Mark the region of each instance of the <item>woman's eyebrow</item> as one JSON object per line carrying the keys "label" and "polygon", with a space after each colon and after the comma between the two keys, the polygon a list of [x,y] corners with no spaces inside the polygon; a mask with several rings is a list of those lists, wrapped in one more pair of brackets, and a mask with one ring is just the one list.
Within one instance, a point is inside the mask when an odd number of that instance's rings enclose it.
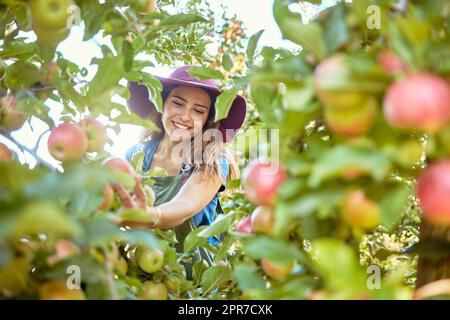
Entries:
{"label": "woman's eyebrow", "polygon": [[[183,102],[187,102],[187,100],[182,97],[174,95],[174,96],[171,97],[176,98],[182,100]],[[208,109],[208,107],[201,104],[196,103],[193,105],[197,106],[202,107],[206,109]]]}

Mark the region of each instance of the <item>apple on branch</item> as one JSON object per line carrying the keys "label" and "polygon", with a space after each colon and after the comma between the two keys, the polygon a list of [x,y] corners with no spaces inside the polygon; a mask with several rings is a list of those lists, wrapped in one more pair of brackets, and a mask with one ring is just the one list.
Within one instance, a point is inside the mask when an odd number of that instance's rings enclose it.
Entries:
{"label": "apple on branch", "polygon": [[0,126],[8,130],[9,131],[13,131],[21,128],[27,119],[27,115],[17,110],[18,102],[14,96],[8,95],[1,98],[0,105]]}
{"label": "apple on branch", "polygon": [[420,176],[417,185],[417,194],[423,213],[423,218],[432,224],[439,226],[444,226],[449,227],[450,225],[450,160],[443,160],[432,164],[427,167]]}
{"label": "apple on branch", "polygon": [[444,127],[450,121],[450,89],[446,81],[430,73],[418,73],[397,81],[390,86],[387,91],[384,98],[383,109],[384,115],[389,124],[395,127],[407,129],[417,129],[429,133],[433,133]]}
{"label": "apple on branch", "polygon": [[107,137],[106,128],[98,121],[94,117],[89,117],[82,120],[79,124],[82,129],[85,133],[87,137],[88,143],[88,147],[87,152],[99,152],[103,150],[104,146],[107,141]]}
{"label": "apple on branch", "polygon": [[236,227],[236,231],[242,233],[248,234],[252,234],[253,232],[252,227],[251,216],[246,216],[248,217],[245,217],[239,221]]}
{"label": "apple on branch", "polygon": [[348,79],[351,75],[351,70],[345,56],[341,54],[337,54],[322,61],[317,67],[314,74],[314,83],[317,97],[324,105],[330,108],[349,108],[358,106],[364,104],[367,98],[365,94],[350,89],[332,88],[335,84],[339,84],[340,79]]}
{"label": "apple on branch", "polygon": [[273,209],[269,207],[265,206],[259,206],[252,212],[251,218],[252,230],[256,233],[266,234],[267,235],[271,235],[273,231],[273,227],[275,216]]}
{"label": "apple on branch", "polygon": [[63,162],[73,161],[82,159],[86,151],[87,151],[88,143],[86,136],[82,129],[76,124],[68,123],[64,123],[59,126],[52,129],[48,141],[48,149],[51,155],[56,159]]}
{"label": "apple on branch", "polygon": [[13,159],[13,155],[12,153],[7,146],[1,143],[0,144],[0,162],[8,163],[12,161]]}
{"label": "apple on branch", "polygon": [[153,281],[145,281],[141,286],[138,292],[138,295],[141,299],[146,300],[167,300],[168,296],[168,294],[166,286],[162,283],[157,283]]}
{"label": "apple on branch", "polygon": [[140,268],[147,273],[154,273],[163,269],[164,263],[164,253],[157,248],[138,248],[136,252],[137,261]]}
{"label": "apple on branch", "polygon": [[253,204],[267,206],[272,205],[276,199],[279,187],[287,180],[288,176],[284,169],[278,164],[274,162],[257,159],[248,165],[244,170],[242,179],[245,193],[248,198]]}

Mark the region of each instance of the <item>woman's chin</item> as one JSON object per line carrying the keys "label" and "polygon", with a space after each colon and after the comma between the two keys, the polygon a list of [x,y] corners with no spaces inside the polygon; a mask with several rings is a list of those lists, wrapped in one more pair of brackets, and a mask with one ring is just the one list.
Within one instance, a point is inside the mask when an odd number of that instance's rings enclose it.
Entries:
{"label": "woman's chin", "polygon": [[179,129],[175,129],[170,132],[170,138],[174,141],[181,141],[190,140],[192,136],[190,132],[186,130]]}

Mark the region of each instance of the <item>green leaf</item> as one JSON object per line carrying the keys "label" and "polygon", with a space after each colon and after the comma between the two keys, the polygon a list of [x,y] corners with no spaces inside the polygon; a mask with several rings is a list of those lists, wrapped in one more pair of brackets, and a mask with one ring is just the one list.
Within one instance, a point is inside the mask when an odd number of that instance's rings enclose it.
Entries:
{"label": "green leaf", "polygon": [[330,288],[337,291],[347,292],[350,291],[359,293],[366,290],[366,276],[361,267],[354,251],[351,247],[336,239],[328,239],[325,238],[312,241],[312,255],[315,259],[315,264],[324,277],[327,284]]}
{"label": "green leaf", "polygon": [[102,217],[90,221],[84,225],[84,236],[82,240],[84,244],[94,246],[99,246],[106,245],[112,241],[114,241],[123,237],[118,225]]}
{"label": "green leaf", "polygon": [[183,249],[184,253],[187,253],[192,251],[199,247],[207,244],[207,239],[201,236],[199,236],[199,233],[204,230],[207,226],[201,226],[191,231],[186,237],[184,241]]}
{"label": "green leaf", "polygon": [[13,237],[18,238],[25,235],[34,235],[42,232],[46,234],[50,237],[65,236],[71,237],[77,235],[80,231],[78,224],[74,221],[53,202],[42,200],[36,200],[38,201],[27,203],[15,220],[12,235]]}
{"label": "green leaf", "polygon": [[132,244],[136,244],[141,245],[145,247],[149,247],[162,249],[162,248],[157,239],[151,230],[136,230],[132,229],[130,230],[122,231],[122,239],[127,241]]}
{"label": "green leaf", "polygon": [[346,23],[346,19],[343,4],[338,4],[329,9],[329,18],[325,21],[324,30],[324,39],[326,43],[328,48],[328,52],[334,52],[341,46],[349,41],[349,33],[348,28]]}
{"label": "green leaf", "polygon": [[218,235],[229,230],[234,221],[238,219],[240,211],[236,211],[226,214],[221,214],[217,216],[217,217],[212,224],[203,229],[202,230],[202,231],[198,233],[198,236],[205,238],[206,238]]}
{"label": "green leaf", "polygon": [[217,98],[215,105],[216,111],[215,118],[215,122],[217,122],[227,117],[230,109],[238,91],[236,88],[231,88],[233,89],[228,89],[223,91]]}
{"label": "green leaf", "polygon": [[[278,204],[275,214],[276,214],[274,229],[274,235],[281,235],[288,232],[298,224],[315,212],[328,213],[326,212],[332,213],[335,206],[340,203],[345,194],[344,190],[326,189],[308,193],[293,199],[292,201],[285,201]],[[314,221],[316,221],[317,217],[314,217]]]}
{"label": "green leaf", "polygon": [[154,218],[154,217],[149,214],[145,210],[135,209],[124,209],[119,212],[115,217],[119,219],[119,221],[124,221],[139,222],[148,223],[153,222]]}
{"label": "green leaf", "polygon": [[189,13],[187,14],[181,14],[170,16],[161,20],[159,25],[160,27],[171,28],[179,28],[179,27],[193,23],[200,22],[209,22],[205,18],[197,14],[193,14]]}
{"label": "green leaf", "polygon": [[202,259],[194,263],[192,270],[192,277],[195,283],[200,283],[202,274],[209,268],[208,264]]}
{"label": "green leaf", "polygon": [[411,190],[404,186],[401,186],[392,191],[388,192],[381,202],[381,224],[390,230],[398,220],[399,220],[403,213],[408,202],[409,197],[411,194]]}
{"label": "green leaf", "polygon": [[261,275],[258,272],[258,268],[254,265],[247,264],[243,263],[237,263],[234,267],[233,275],[237,282],[239,287],[244,291],[251,290],[261,290],[265,289],[265,282]]}
{"label": "green leaf", "polygon": [[277,239],[266,237],[255,237],[244,240],[244,249],[247,254],[254,259],[259,259],[266,258],[270,260],[275,261],[282,263],[289,263],[295,260],[298,260],[302,262],[307,262],[307,258],[300,250],[300,249],[293,244]]}
{"label": "green leaf", "polygon": [[29,55],[35,53],[36,53],[37,49],[36,43],[33,42],[29,43],[22,42],[21,40],[15,40],[1,52],[0,55],[3,59],[9,58],[18,57],[25,55]]}
{"label": "green leaf", "polygon": [[375,181],[382,181],[386,176],[389,171],[391,163],[388,157],[384,154],[374,149],[368,148],[362,148],[351,146],[339,145],[324,152],[313,166],[312,172],[308,180],[308,184],[312,187],[317,187],[326,180],[343,176],[347,170],[360,170],[372,176]]}
{"label": "green leaf", "polygon": [[234,64],[233,57],[227,52],[223,54],[222,59],[222,65],[226,71],[230,71],[233,68]]}
{"label": "green leaf", "polygon": [[247,66],[250,67],[253,65],[253,61],[255,56],[255,52],[257,47],[258,42],[264,30],[260,30],[251,36],[249,39],[246,51],[247,59]]}
{"label": "green leaf", "polygon": [[156,78],[153,76],[149,74],[143,74],[142,77],[142,83],[147,87],[150,101],[154,103],[158,112],[162,113],[162,109],[163,109],[161,92],[162,90],[162,85],[160,81]]}
{"label": "green leaf", "polygon": [[224,80],[224,78],[223,74],[219,71],[215,69],[208,67],[192,66],[188,71],[189,74],[201,80],[213,79],[216,80]]}
{"label": "green leaf", "polygon": [[[112,94],[112,90],[117,86],[120,79],[125,75],[124,64],[124,56],[120,55],[121,56],[107,56],[101,59],[94,59],[98,65],[98,69],[97,72],[89,85],[89,90],[87,94],[87,97],[90,104],[89,107],[94,110],[98,106],[97,103],[101,105],[108,103]],[[107,101],[101,101],[102,99]]]}
{"label": "green leaf", "polygon": [[284,38],[292,41],[302,46],[306,50],[310,52],[319,58],[323,58],[325,54],[325,46],[322,37],[322,27],[316,22],[312,22],[306,25],[302,23],[301,15],[295,14],[288,9],[289,4],[295,1],[291,0],[274,0],[273,9],[273,15],[281,31]]}
{"label": "green leaf", "polygon": [[214,266],[203,272],[200,284],[204,289],[204,293],[209,292],[215,288],[220,286],[226,283],[231,279],[231,275],[230,271],[227,267],[219,266]]}
{"label": "green leaf", "polygon": [[82,254],[68,258],[63,260],[51,269],[44,273],[44,277],[48,279],[56,279],[66,280],[68,276],[67,270],[71,266],[77,266],[80,270],[81,282],[99,284],[97,283],[105,281],[106,273],[105,266],[99,262],[91,255],[87,253],[82,253]]}

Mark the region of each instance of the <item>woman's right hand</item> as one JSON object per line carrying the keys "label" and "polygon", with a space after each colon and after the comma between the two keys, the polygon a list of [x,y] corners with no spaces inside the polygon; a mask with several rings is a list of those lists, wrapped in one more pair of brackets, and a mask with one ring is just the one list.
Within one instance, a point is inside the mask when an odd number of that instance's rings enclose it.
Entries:
{"label": "woman's right hand", "polygon": [[152,222],[156,220],[158,213],[156,209],[147,205],[147,195],[143,188],[141,184],[141,179],[138,175],[135,178],[135,186],[133,192],[130,192],[121,185],[116,183],[112,184],[113,189],[116,191],[122,204],[122,209],[135,209],[147,213],[154,218],[149,222],[127,220],[120,219],[116,222],[118,222],[122,225],[133,227],[150,227],[154,226]]}

